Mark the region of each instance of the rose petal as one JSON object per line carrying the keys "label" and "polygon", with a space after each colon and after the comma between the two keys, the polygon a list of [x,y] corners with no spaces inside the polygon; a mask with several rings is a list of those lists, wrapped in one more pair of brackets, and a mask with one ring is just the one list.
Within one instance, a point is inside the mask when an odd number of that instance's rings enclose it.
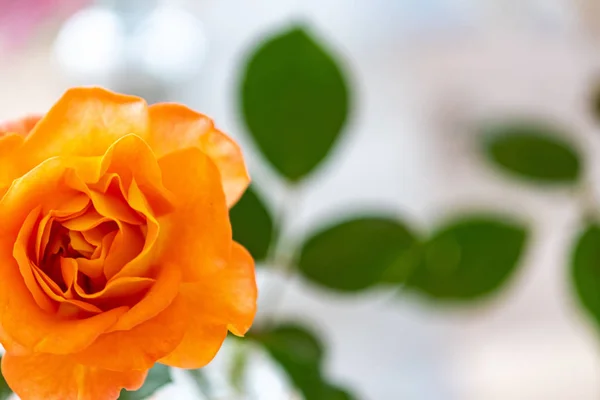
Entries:
{"label": "rose petal", "polygon": [[139,225],[144,222],[142,217],[129,207],[125,199],[120,199],[115,196],[109,196],[93,191],[90,191],[90,196],[97,211],[100,215],[107,217],[116,221],[120,221],[134,225]]}
{"label": "rose petal", "polygon": [[212,361],[221,347],[227,335],[227,326],[206,319],[195,313],[188,317],[188,322],[189,326],[182,341],[179,344],[171,353],[160,359],[160,363],[179,368],[193,369],[202,368]]}
{"label": "rose petal", "polygon": [[159,359],[172,351],[181,341],[186,329],[188,316],[193,310],[188,311],[183,300],[177,295],[168,307],[154,317],[142,323],[127,331],[116,331],[102,335],[90,347],[75,355],[78,361],[86,365],[118,371],[139,370],[148,369]]}
{"label": "rose petal", "polygon": [[145,321],[154,317],[168,307],[178,293],[181,281],[181,271],[176,265],[170,264],[166,264],[159,270],[155,283],[144,297],[126,313],[121,316],[116,324],[111,329],[111,331],[125,330],[129,330]]}
{"label": "rose petal", "polygon": [[23,144],[21,154],[27,155],[24,160],[26,164],[30,168],[49,158],[56,156],[102,156],[114,142],[127,135],[132,134],[144,136],[147,131],[148,121],[148,114],[146,102],[141,98],[114,93],[101,88],[75,88],[67,91],[38,123],[28,136]]}
{"label": "rose petal", "polygon": [[[88,316],[91,314],[98,314],[102,312],[102,310],[93,305],[83,301],[72,299],[68,299],[63,296],[58,294],[50,287],[51,285],[49,281],[42,276],[42,272],[38,269],[34,267],[33,272],[40,285],[49,298],[55,301],[58,305],[58,315],[63,316],[68,315],[59,309],[62,308],[64,309],[67,304],[73,306],[68,314],[69,316],[80,315]],[[80,313],[76,311],[82,311]]]}
{"label": "rose petal", "polygon": [[119,279],[113,280],[107,283],[104,289],[101,290],[94,293],[86,293],[80,286],[76,285],[75,290],[78,296],[91,302],[94,302],[91,300],[98,300],[104,302],[114,298],[125,297],[134,297],[152,286],[156,279],[145,277],[124,277]]}
{"label": "rose petal", "polygon": [[257,288],[255,275],[254,260],[247,250],[241,244],[233,243],[231,260],[226,270],[211,279],[200,281],[206,312],[210,314],[210,309],[217,310],[218,314],[227,321],[230,331],[239,336],[244,335],[250,328],[255,316],[257,308]]}
{"label": "rose petal", "polygon": [[221,346],[226,336],[228,326],[235,334],[242,335],[250,328],[256,312],[257,287],[255,282],[254,263],[251,256],[241,245],[234,243],[231,262],[226,269],[198,283],[189,283],[182,285],[180,292],[187,305],[188,309],[195,311],[189,315],[188,327],[183,340],[173,352],[160,361],[165,364],[181,368],[201,368],[212,360]]}
{"label": "rose petal", "polygon": [[228,205],[231,206],[236,203],[249,184],[250,180],[239,146],[229,137],[215,128],[212,120],[207,117],[181,105],[164,103],[149,106],[150,124],[150,133],[147,141],[158,157],[189,147],[198,147],[210,157],[219,169]]}
{"label": "rose petal", "polygon": [[[108,254],[118,234],[117,230],[109,233],[107,233],[102,239],[99,247],[97,247],[93,254],[93,259],[78,258],[73,260],[77,266],[77,270],[94,280],[102,280],[104,283],[104,264]],[[77,293],[85,293],[81,287],[75,282],[74,288]]]}
{"label": "rose petal", "polygon": [[2,194],[14,179],[24,174],[44,161],[56,156],[101,156],[118,139],[131,133],[143,136],[147,133],[148,115],[146,102],[138,97],[121,95],[99,88],[75,88],[66,92],[51,109],[35,126],[24,141],[20,135],[10,135],[0,138],[0,194]]}
{"label": "rose petal", "polygon": [[39,264],[43,257],[45,251],[50,239],[50,235],[52,231],[54,221],[66,218],[75,218],[81,215],[87,211],[89,207],[89,199],[84,194],[79,194],[71,198],[66,200],[64,204],[60,205],[58,209],[52,210],[50,212],[43,216],[37,228],[35,247],[34,261]]}
{"label": "rose petal", "polygon": [[[92,229],[88,230],[81,231],[82,234],[87,242],[97,247],[101,245],[103,238],[108,234],[114,231],[114,224],[111,222],[104,224],[102,224]],[[94,255],[91,256],[94,257]]]}
{"label": "rose petal", "polygon": [[62,204],[61,204],[55,209],[50,210],[49,215],[60,221],[67,219],[73,218],[83,214],[89,209],[90,203],[89,197],[82,193],[79,193],[68,199]]}
{"label": "rose petal", "polygon": [[164,250],[159,257],[159,264],[171,262],[182,267],[184,282],[192,282],[202,278],[208,271],[225,268],[229,260],[231,248],[231,226],[218,171],[211,160],[200,149],[189,148],[168,154],[159,161],[165,186],[174,193],[178,202],[174,212],[160,219],[161,231],[158,247]]}
{"label": "rose petal", "polygon": [[0,123],[0,137],[12,133],[18,134],[24,137],[28,135],[29,133],[35,126],[40,120],[44,116],[40,115],[29,115],[17,120],[7,121]]}
{"label": "rose petal", "polygon": [[240,147],[236,142],[224,133],[216,129],[201,137],[201,142],[200,147],[215,163],[219,169],[222,178],[222,182],[227,201],[228,206],[231,207],[239,200],[249,185],[251,180],[245,165]]}
{"label": "rose petal", "polygon": [[40,286],[33,272],[32,263],[27,252],[34,227],[39,219],[41,207],[38,207],[31,211],[25,220],[16,240],[13,250],[13,258],[17,261],[19,270],[21,274],[21,278],[27,287],[32,297],[40,308],[47,312],[52,313],[57,310],[57,306],[49,297]]}
{"label": "rose petal", "polygon": [[0,200],[0,219],[3,223],[0,227],[0,233],[16,236],[24,220],[31,211],[38,206],[42,206],[42,214],[46,214],[53,210],[59,209],[67,202],[80,195],[80,191],[72,188],[65,182],[66,171],[65,160],[58,158],[53,158],[45,161],[15,181],[10,188]]}
{"label": "rose petal", "polygon": [[152,150],[147,143],[143,141],[140,137],[133,135],[127,135],[119,140],[107,151],[102,160],[101,167],[102,174],[117,174],[119,177],[120,192],[127,193],[133,180],[138,186],[153,208],[154,214],[159,215],[163,214],[172,210],[170,199],[171,195],[163,185],[161,169]]}
{"label": "rose petal", "polygon": [[50,239],[50,235],[52,230],[54,219],[50,213],[48,213],[41,219],[38,225],[36,237],[35,248],[35,257],[34,262],[40,263],[43,257]]}
{"label": "rose petal", "polygon": [[212,320],[226,324],[233,333],[239,336],[243,335],[250,329],[256,313],[257,305],[257,288],[255,276],[254,260],[247,250],[240,244],[233,242],[231,260],[227,267],[212,274],[206,276],[198,282],[185,284],[182,288],[182,293],[186,294],[185,298],[194,303],[193,308],[201,315],[207,316]]}
{"label": "rose petal", "polygon": [[19,149],[24,141],[24,138],[37,123],[42,116],[28,116],[21,119],[13,121],[8,121],[0,124],[0,199],[12,181],[19,175],[19,171],[17,167],[11,160],[16,150]]}
{"label": "rose petal", "polygon": [[24,141],[23,136],[16,134],[9,134],[4,136],[0,133],[0,200],[15,178],[18,177],[19,172],[17,166],[12,162],[13,152],[21,146]]}
{"label": "rose petal", "polygon": [[87,367],[77,363],[72,356],[59,356],[47,354],[38,354],[18,356],[7,353],[2,358],[2,373],[12,390],[22,399],[67,400],[80,400],[117,399],[122,388],[129,390],[137,390],[142,386],[148,371],[134,371],[118,372],[105,370],[94,367]]}
{"label": "rose petal", "polygon": [[[144,141],[135,135],[128,135],[117,141],[107,152],[101,161],[101,174],[117,174],[119,178],[117,182],[120,194],[126,193],[126,199],[131,210],[145,217],[147,231],[144,245],[136,257],[127,262],[105,264],[104,271],[106,278],[110,280],[123,277],[146,276],[153,257],[155,244],[159,234],[159,225],[155,218],[156,215],[160,215],[170,212],[172,208],[173,196],[163,185],[162,172],[152,151]],[[110,188],[110,184],[100,181],[99,189]],[[113,218],[125,220],[124,214],[113,214]],[[95,199],[92,192],[92,200],[100,205],[101,200]],[[102,211],[98,210],[106,215],[111,211],[106,209]],[[117,211],[113,208],[112,212]]]}
{"label": "rose petal", "polygon": [[132,180],[129,188],[128,199],[132,207],[141,213],[146,216],[146,235],[143,247],[136,257],[120,268],[112,268],[109,264],[105,265],[104,271],[106,278],[110,281],[126,277],[146,276],[151,266],[156,250],[156,243],[158,239],[160,231],[160,226],[149,207],[144,196],[138,187],[136,181]]}
{"label": "rose petal", "polygon": [[[53,303],[56,307],[56,312],[58,316],[79,317],[88,317],[92,314],[98,314],[104,311],[94,305],[84,301],[73,299],[72,296],[65,295],[56,283],[51,279],[40,269],[36,266],[32,264],[32,271],[35,278],[41,289]],[[63,259],[60,261],[67,260],[73,260],[71,259]],[[61,266],[65,263],[61,262]]]}
{"label": "rose petal", "polygon": [[62,221],[62,225],[66,228],[70,230],[81,231],[85,231],[90,230],[106,222],[112,221],[112,219],[108,217],[102,215],[97,211],[93,208],[90,208],[82,214],[73,218]]}
{"label": "rose petal", "polygon": [[19,343],[4,330],[0,324],[0,339],[2,346],[5,350],[5,352],[10,352],[15,355],[27,355],[31,353],[30,350],[23,346]]}
{"label": "rose petal", "polygon": [[148,241],[144,237],[139,227],[124,223],[120,223],[120,228],[110,249],[101,270],[103,275],[108,279],[114,276],[130,262],[140,255]]}
{"label": "rose petal", "polygon": [[81,231],[76,231],[72,230],[68,232],[69,240],[69,244],[72,249],[80,254],[81,254],[88,258],[92,255],[95,250],[94,246],[86,240]]}
{"label": "rose petal", "polygon": [[76,260],[72,258],[61,258],[60,260],[61,274],[67,288],[66,296],[72,298],[74,297],[74,286],[76,282],[78,271],[78,265]]}
{"label": "rose petal", "polygon": [[144,220],[143,216],[129,205],[126,196],[127,192],[124,187],[119,175],[115,173],[105,173],[96,184],[92,184],[89,193],[98,211],[103,215],[132,224],[143,224]]}

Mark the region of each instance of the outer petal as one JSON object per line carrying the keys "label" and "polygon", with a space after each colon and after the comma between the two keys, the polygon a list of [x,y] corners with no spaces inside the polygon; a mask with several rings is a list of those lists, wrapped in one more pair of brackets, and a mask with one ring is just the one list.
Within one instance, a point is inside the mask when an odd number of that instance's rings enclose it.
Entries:
{"label": "outer petal", "polygon": [[189,147],[198,147],[208,155],[219,168],[228,205],[232,206],[242,195],[250,181],[240,148],[231,138],[215,128],[212,120],[183,106],[176,104],[163,103],[150,106],[150,131],[148,141],[158,157]]}
{"label": "outer petal", "polygon": [[231,229],[228,212],[220,182],[219,174],[211,160],[198,148],[187,148],[170,154],[159,160],[165,187],[171,191],[178,202],[174,208],[174,212],[159,219],[161,230],[158,246],[162,250],[158,264],[171,263],[181,266],[184,282],[192,282],[201,279],[207,272],[225,268],[229,260],[231,248]]}
{"label": "outer petal", "polygon": [[204,306],[202,311],[226,322],[233,333],[239,336],[243,335],[250,329],[257,310],[257,288],[255,274],[254,261],[248,251],[238,243],[233,242],[231,260],[227,268],[214,276],[208,277],[197,284],[197,295],[201,295]]}
{"label": "outer petal", "polygon": [[2,357],[2,372],[8,384],[19,397],[25,400],[104,400],[117,399],[122,388],[129,390],[136,390],[140,388],[146,377],[148,371],[137,371],[117,372],[84,366],[75,362],[71,356],[58,356],[46,354],[38,354],[22,356],[17,356],[7,353]]}
{"label": "outer petal", "polygon": [[190,284],[184,284],[181,289],[181,293],[187,304],[188,309],[193,310],[185,337],[177,348],[160,362],[182,368],[200,368],[210,362],[219,349],[227,333],[228,325],[234,334],[242,335],[250,328],[256,312],[256,305],[257,293],[253,261],[250,255],[241,245],[234,243],[230,265],[225,270],[198,283]]}
{"label": "outer petal", "polygon": [[142,323],[127,331],[115,331],[101,336],[90,347],[75,355],[77,361],[86,365],[118,371],[139,370],[147,370],[158,360],[173,351],[182,340],[188,323],[188,314],[192,314],[194,310],[188,310],[186,305],[181,296],[177,296],[170,305],[156,316]]}
{"label": "outer petal", "polygon": [[18,176],[19,172],[14,164],[12,159],[15,151],[20,148],[24,140],[21,135],[14,133],[3,135],[0,131],[0,200],[14,179]]}
{"label": "outer petal", "polygon": [[141,98],[117,94],[100,88],[75,88],[67,91],[41,120],[34,127],[19,150],[14,153],[11,162],[16,165],[22,174],[50,157],[71,155],[80,156],[98,156],[104,154],[111,144],[121,137],[132,133],[142,137],[146,136],[148,123],[147,105]]}
{"label": "outer petal", "polygon": [[42,117],[42,115],[30,115],[16,120],[6,121],[0,124],[0,138],[4,134],[15,133],[25,137],[32,130]]}
{"label": "outer petal", "polygon": [[[192,369],[201,368],[208,364],[216,355],[227,335],[227,326],[210,320],[195,312],[188,316],[189,327],[181,343],[168,355],[160,360],[161,363],[175,367]],[[196,304],[190,302],[187,307],[192,307]]]}

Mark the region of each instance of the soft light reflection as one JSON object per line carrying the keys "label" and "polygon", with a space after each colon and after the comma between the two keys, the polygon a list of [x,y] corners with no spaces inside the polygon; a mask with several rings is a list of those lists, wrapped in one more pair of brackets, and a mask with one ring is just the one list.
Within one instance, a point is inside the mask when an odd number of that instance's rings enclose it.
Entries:
{"label": "soft light reflection", "polygon": [[70,76],[79,81],[93,80],[107,84],[111,74],[115,73],[122,65],[123,44],[122,40],[124,31],[122,22],[114,12],[100,7],[94,7],[80,11],[66,22],[58,35],[55,44],[55,55],[59,64],[64,70],[65,74]]}
{"label": "soft light reflection", "polygon": [[207,49],[207,41],[200,22],[193,14],[168,4],[155,7],[149,6],[133,18],[129,12],[121,7],[91,7],[76,14],[64,24],[55,42],[55,55],[58,63],[65,75],[81,84],[99,84],[108,86],[116,90],[138,91],[140,95],[152,97],[149,93],[161,92],[167,86],[186,82],[200,71]]}
{"label": "soft light reflection", "polygon": [[146,20],[144,20],[134,34],[130,46],[134,51],[143,67],[154,77],[176,83],[185,81],[195,75],[199,70],[204,60],[207,50],[207,41],[203,33],[200,21],[189,12],[168,5],[164,5],[155,9]]}

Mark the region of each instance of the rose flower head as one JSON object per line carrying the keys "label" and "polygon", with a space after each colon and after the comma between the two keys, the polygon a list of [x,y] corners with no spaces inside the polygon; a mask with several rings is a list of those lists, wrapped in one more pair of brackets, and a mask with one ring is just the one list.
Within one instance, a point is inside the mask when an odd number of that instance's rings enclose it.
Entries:
{"label": "rose flower head", "polygon": [[212,360],[229,332],[242,336],[249,328],[255,315],[257,292],[252,258],[242,246],[233,241],[228,211],[246,189],[249,179],[239,145],[217,129],[209,118],[178,104],[147,105],[141,98],[113,93],[99,88],[77,88],[67,91],[45,115],[0,125],[0,340],[7,352],[2,358],[2,372],[10,387],[23,399],[90,400],[117,399],[121,389],[136,390],[143,384],[148,370],[157,362],[175,367],[200,368]]}

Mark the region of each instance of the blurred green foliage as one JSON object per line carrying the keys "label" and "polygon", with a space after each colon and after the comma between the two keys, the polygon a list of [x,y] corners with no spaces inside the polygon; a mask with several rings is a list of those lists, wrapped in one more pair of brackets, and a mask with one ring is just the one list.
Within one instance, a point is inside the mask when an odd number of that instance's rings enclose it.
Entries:
{"label": "blurred green foliage", "polygon": [[416,238],[406,225],[394,219],[382,217],[361,217],[342,222],[333,226],[328,227],[309,238],[302,248],[298,265],[299,271],[309,280],[327,288],[347,292],[357,291],[368,288],[382,281],[384,274],[397,260],[414,246]]}
{"label": "blurred green foliage", "polygon": [[200,393],[206,400],[212,400],[213,396],[213,386],[211,381],[208,375],[202,367],[201,369],[192,369],[188,371],[192,378],[196,388]]}
{"label": "blurred green foliage", "polygon": [[233,239],[243,245],[251,254],[256,261],[263,261],[267,255],[271,243],[274,235],[274,222],[269,211],[255,191],[251,186],[239,201],[230,211],[230,216],[233,233]]}
{"label": "blurred green foliage", "polygon": [[281,325],[271,329],[254,332],[251,337],[263,346],[285,371],[293,382],[307,399],[318,399],[321,391],[321,367],[323,356],[323,344],[310,332],[306,328],[295,325]]}
{"label": "blurred green foliage", "polygon": [[566,135],[551,125],[535,121],[520,120],[488,125],[484,131],[484,147],[491,160],[506,171],[526,179],[545,184],[564,184],[575,183],[579,178],[581,171],[581,162],[577,152],[571,145],[562,138]]}
{"label": "blurred green foliage", "polygon": [[349,96],[346,80],[336,59],[304,29],[298,27],[277,34],[268,39],[254,51],[244,69],[241,91],[242,112],[250,134],[266,158],[277,171],[291,181],[297,181],[309,174],[327,155],[341,133],[348,116]]}
{"label": "blurred green foliage", "polygon": [[571,266],[571,274],[575,289],[581,304],[586,309],[598,328],[600,328],[600,225],[596,222],[592,222],[585,227],[574,244]]}
{"label": "blurred green foliage", "polygon": [[491,216],[466,216],[444,225],[433,233],[432,237],[424,243],[421,249],[421,259],[406,283],[409,288],[436,299],[455,300],[471,300],[490,293],[501,286],[515,269],[525,245],[527,235],[525,227],[509,222],[507,218]]}
{"label": "blurred green foliage", "polygon": [[[408,288],[413,292],[441,301],[474,300],[497,291],[515,270],[526,245],[527,228],[498,216],[466,215],[442,226],[427,236],[397,218],[364,214],[321,228],[307,236],[297,249],[284,249],[292,254],[285,268],[324,288],[347,295],[378,286]],[[340,67],[333,56],[311,35],[299,27],[269,37],[253,51],[244,69],[240,93],[243,115],[250,135],[266,159],[287,180],[298,183],[316,168],[330,153],[348,118],[349,100],[347,84]],[[538,126],[510,124],[492,127],[486,133],[485,149],[492,161],[511,173],[543,182],[571,182],[579,178],[580,162],[575,152]],[[250,337],[265,348],[280,365],[306,399],[347,400],[357,397],[326,382],[321,371],[324,345],[313,332],[296,323],[269,328],[255,327]],[[268,210],[255,192],[250,191],[231,212],[234,237],[248,248],[257,260],[264,260],[272,246],[276,255],[282,232],[276,231]],[[244,373],[245,362],[234,369],[237,382]]]}
{"label": "blurred green foliage", "polygon": [[[9,399],[12,394],[12,391],[6,382],[3,376],[0,373],[0,400],[5,400]],[[1,358],[0,356],[0,360],[1,362]]]}
{"label": "blurred green foliage", "polygon": [[275,361],[279,364],[306,399],[315,400],[337,400],[354,399],[347,391],[328,382],[322,370],[325,347],[313,332],[309,331],[307,328],[295,323],[282,324],[275,327],[254,331],[249,337],[263,346]]}
{"label": "blurred green foliage", "polygon": [[245,383],[244,381],[246,369],[248,365],[248,356],[249,356],[247,347],[239,340],[233,340],[232,342],[236,345],[229,372],[230,381],[236,393],[244,395]]}

